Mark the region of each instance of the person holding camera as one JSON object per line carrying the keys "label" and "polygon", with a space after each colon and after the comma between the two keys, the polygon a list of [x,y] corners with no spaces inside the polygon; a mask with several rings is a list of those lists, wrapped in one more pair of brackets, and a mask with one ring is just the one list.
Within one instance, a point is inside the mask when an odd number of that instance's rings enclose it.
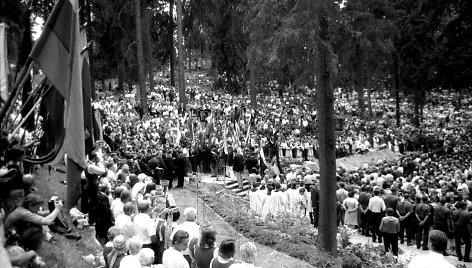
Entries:
{"label": "person holding camera", "polygon": [[43,225],[49,225],[53,223],[63,207],[62,201],[56,200],[54,205],[54,209],[48,216],[44,217],[37,214],[44,202],[44,201],[38,194],[31,194],[27,195],[22,205],[17,208],[5,218],[4,227],[6,232],[15,232],[18,236],[20,245],[26,250],[37,250],[40,248],[44,233],[43,232]]}

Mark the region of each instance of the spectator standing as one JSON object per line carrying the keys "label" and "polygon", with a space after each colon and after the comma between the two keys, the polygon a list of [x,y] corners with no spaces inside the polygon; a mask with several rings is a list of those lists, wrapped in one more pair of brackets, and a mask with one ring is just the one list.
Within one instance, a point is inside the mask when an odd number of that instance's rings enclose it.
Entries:
{"label": "spectator standing", "polygon": [[233,239],[226,239],[221,242],[218,252],[218,256],[217,258],[213,258],[210,264],[210,268],[229,268],[234,262],[233,257],[235,256],[236,250],[235,240]]}
{"label": "spectator standing", "polygon": [[155,247],[152,245],[157,243],[156,230],[154,223],[149,214],[149,202],[144,200],[138,202],[138,214],[134,218],[134,229],[135,235],[139,237],[143,244],[142,248],[149,248],[153,249]]}
{"label": "spectator standing", "polygon": [[[434,211],[433,218],[434,216],[434,229],[439,230],[443,232],[447,235],[448,238],[451,238],[451,231],[452,227],[451,222],[451,213],[450,209],[445,206],[447,200],[443,197],[441,197],[440,201],[435,208]],[[447,251],[443,253],[446,257],[448,255]]]}
{"label": "spectator standing", "polygon": [[127,255],[126,238],[122,235],[121,234],[114,237],[113,242],[113,248],[109,254],[107,255],[105,264],[105,268],[119,268],[121,260]]}
{"label": "spectator standing", "polygon": [[119,228],[128,240],[134,236],[134,224],[131,217],[134,212],[135,208],[135,205],[131,202],[127,202],[124,207],[124,213],[123,213],[119,215],[118,216],[115,221],[115,226]]}
{"label": "spectator standing", "polygon": [[385,251],[388,252],[391,248],[393,255],[398,256],[398,234],[400,230],[400,223],[398,219],[394,215],[394,210],[391,208],[387,208],[386,212],[387,216],[383,217],[379,229],[383,233],[384,237],[384,243]]}
{"label": "spectator standing", "polygon": [[[199,237],[200,233],[200,229],[199,225],[195,222],[197,214],[197,210],[195,208],[191,207],[187,207],[184,211],[184,217],[185,221],[174,228],[172,233],[170,237],[171,240],[175,234],[179,231],[185,231],[189,236],[189,242],[193,239]],[[187,261],[188,261],[190,266],[191,262],[190,251],[188,247],[182,252],[184,257]]]}
{"label": "spectator standing", "polygon": [[354,191],[350,191],[348,194],[348,198],[344,199],[344,201],[342,205],[345,211],[345,216],[344,223],[350,227],[357,227],[357,214],[358,204],[359,206],[358,200],[354,198]]}
{"label": "spectator standing", "polygon": [[128,244],[129,252],[130,255],[124,256],[120,263],[120,264],[119,268],[141,268],[141,265],[139,259],[139,253],[142,248],[142,243],[139,237],[135,236],[130,239]]}
{"label": "spectator standing", "polygon": [[409,200],[409,194],[405,193],[402,200],[398,202],[396,210],[396,212],[400,222],[400,229],[399,233],[400,243],[402,244],[404,243],[405,231],[406,233],[406,237],[407,245],[411,245],[411,238],[412,238],[410,225],[412,212],[411,213],[412,208],[412,204]]}
{"label": "spectator standing", "polygon": [[[339,188],[336,192],[337,201],[342,205],[347,197],[348,199],[348,192],[345,188],[345,184],[342,182],[340,183],[339,184]],[[340,214],[341,220],[341,224],[343,225],[345,224],[344,220],[345,214],[345,208],[342,206],[341,209],[341,216]]]}
{"label": "spectator standing", "polygon": [[239,253],[241,260],[241,262],[237,262],[231,265],[230,268],[259,268],[254,265],[254,264],[257,254],[257,249],[255,244],[251,242],[247,242],[243,244],[242,244],[240,248],[240,253]]}
{"label": "spectator standing", "polygon": [[[457,209],[452,212],[452,217],[454,229],[454,235],[456,251],[459,261],[470,262],[471,241],[470,236],[469,226],[471,223],[471,217],[468,211],[466,211],[466,203],[462,201],[455,205]],[[465,252],[463,256],[462,254],[461,245],[462,241],[465,245]]]}
{"label": "spectator standing", "polygon": [[209,227],[203,227],[199,238],[196,242],[190,242],[191,247],[190,250],[192,258],[196,261],[196,268],[205,268],[209,267],[212,259],[218,256],[217,252],[215,245],[216,238],[216,234],[213,228]]}
{"label": "spectator standing", "polygon": [[368,237],[371,235],[370,232],[369,210],[368,209],[369,201],[371,197],[370,190],[370,186],[367,186],[363,187],[358,199],[360,210],[360,222],[361,234],[366,236]]}
{"label": "spectator standing", "polygon": [[416,245],[419,250],[420,246],[424,250],[428,250],[428,240],[430,225],[430,219],[431,215],[430,211],[430,207],[427,202],[428,202],[428,196],[422,196],[420,204],[416,206],[415,214],[418,222],[416,237]]}
{"label": "spectator standing", "polygon": [[182,230],[178,230],[174,235],[172,241],[173,246],[165,250],[163,254],[163,264],[164,268],[189,268],[190,266],[188,262],[184,257],[183,252],[188,248],[189,238],[189,234]]}
{"label": "spectator standing", "polygon": [[368,208],[370,215],[370,221],[369,219],[372,229],[372,234],[373,242],[376,242],[378,237],[378,242],[382,244],[382,236],[380,231],[379,230],[380,223],[382,218],[382,214],[386,209],[386,207],[383,199],[379,196],[380,192],[379,188],[374,190],[374,195],[369,201]]}
{"label": "spectator standing", "polygon": [[244,170],[244,156],[243,156],[241,148],[237,148],[237,152],[235,156],[234,157],[233,170],[235,174],[237,180],[238,186],[241,190],[243,187],[243,179],[242,174]]}
{"label": "spectator standing", "polygon": [[408,266],[408,268],[453,268],[455,267],[446,260],[442,254],[447,248],[447,236],[442,232],[438,230],[432,230],[429,234],[429,240],[431,243],[431,249],[428,254],[424,255],[420,255],[413,257]]}

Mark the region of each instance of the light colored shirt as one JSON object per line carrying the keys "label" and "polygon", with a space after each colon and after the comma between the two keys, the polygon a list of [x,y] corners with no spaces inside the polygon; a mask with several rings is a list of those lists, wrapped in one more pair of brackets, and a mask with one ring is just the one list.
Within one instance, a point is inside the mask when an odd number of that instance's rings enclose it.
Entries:
{"label": "light colored shirt", "polygon": [[386,210],[385,202],[384,201],[381,197],[377,196],[373,196],[375,197],[370,198],[369,202],[368,207],[369,210],[375,213],[379,213]]}
{"label": "light colored shirt", "polygon": [[132,221],[131,216],[126,215],[126,214],[123,213],[119,215],[118,216],[115,220],[115,226],[119,228],[120,228],[123,233],[124,236],[128,239],[134,236],[134,224]]}
{"label": "light colored shirt", "polygon": [[260,268],[260,267],[253,265],[255,264],[250,263],[246,263],[242,262],[243,263],[235,263],[228,267],[231,268]]}
{"label": "light colored shirt", "polygon": [[172,247],[166,249],[163,254],[163,267],[166,268],[189,268],[189,264],[187,260],[183,256],[182,252],[176,250]]}
{"label": "light colored shirt", "polygon": [[[175,233],[179,230],[186,231],[189,235],[189,243],[194,238],[198,238],[200,235],[200,229],[199,225],[194,222],[189,221],[185,221],[174,228],[170,236],[170,240],[172,240]],[[188,246],[186,250],[182,252],[184,256],[185,255],[189,255],[190,251]]]}
{"label": "light colored shirt", "polygon": [[143,245],[152,244],[151,237],[152,236],[156,235],[156,228],[153,221],[148,214],[142,213],[140,213],[135,216],[134,221],[134,229],[135,235],[139,237],[143,242]]}
{"label": "light colored shirt", "polygon": [[110,208],[113,214],[115,220],[117,219],[118,215],[122,214],[123,212],[124,205],[120,198],[116,198],[116,199],[112,201]]}
{"label": "light colored shirt", "polygon": [[120,265],[119,268],[141,268],[140,260],[139,259],[139,255],[130,255],[123,257],[124,258],[120,261]]}
{"label": "light colored shirt", "polygon": [[451,264],[446,260],[442,254],[431,251],[429,253],[424,255],[420,255],[413,257],[408,266],[408,268],[454,268],[455,266]]}

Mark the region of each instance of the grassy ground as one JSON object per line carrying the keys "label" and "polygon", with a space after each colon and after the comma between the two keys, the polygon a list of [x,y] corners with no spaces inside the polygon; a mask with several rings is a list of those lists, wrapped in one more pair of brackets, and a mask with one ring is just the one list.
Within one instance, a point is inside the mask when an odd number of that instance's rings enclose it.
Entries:
{"label": "grassy ground", "polygon": [[[78,230],[74,228],[73,232],[80,234],[83,237],[79,241],[68,239],[59,234],[51,233],[56,241],[52,242],[48,242],[44,241],[42,247],[38,252],[38,253],[46,263],[46,267],[51,268],[78,268],[97,267],[97,265],[93,265],[86,262],[83,257],[90,254],[96,255],[101,252],[102,249],[94,237],[95,232],[92,226],[83,230]],[[60,182],[65,180],[65,174],[60,172],[52,172],[50,176],[47,168],[40,168],[35,177],[35,187],[39,189],[38,192],[43,198],[48,199],[52,196],[58,196],[65,199],[66,195],[66,185]],[[70,219],[66,211],[64,210],[64,215],[68,221],[69,225],[72,226]],[[60,169],[64,170],[64,166]]]}

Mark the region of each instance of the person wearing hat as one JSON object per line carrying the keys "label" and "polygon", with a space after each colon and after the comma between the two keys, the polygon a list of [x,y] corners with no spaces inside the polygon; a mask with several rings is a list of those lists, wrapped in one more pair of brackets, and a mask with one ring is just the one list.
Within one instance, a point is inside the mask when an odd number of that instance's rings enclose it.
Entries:
{"label": "person wearing hat", "polygon": [[105,268],[119,268],[121,260],[127,255],[127,245],[126,241],[127,241],[125,236],[121,234],[118,235],[113,238],[113,248],[110,253],[109,253],[105,259]]}

